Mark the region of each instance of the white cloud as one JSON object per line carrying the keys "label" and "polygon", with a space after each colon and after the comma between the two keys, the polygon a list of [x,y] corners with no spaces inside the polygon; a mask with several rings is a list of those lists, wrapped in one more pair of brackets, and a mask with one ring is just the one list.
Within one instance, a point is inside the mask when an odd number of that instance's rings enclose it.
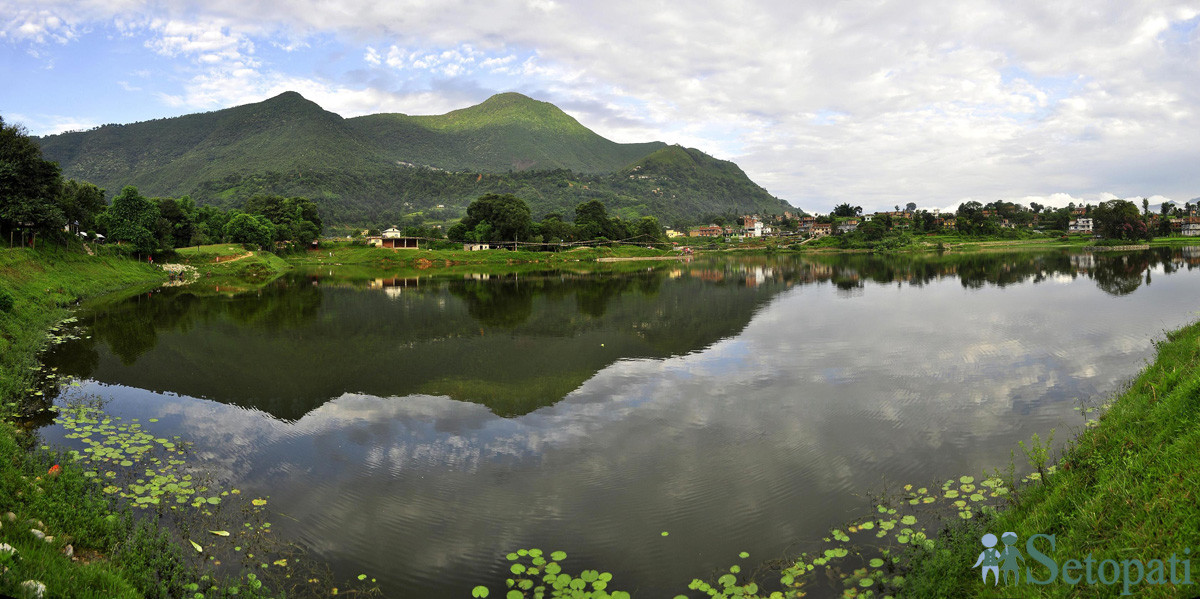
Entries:
{"label": "white cloud", "polygon": [[50,135],[72,131],[78,131],[87,130],[98,126],[102,123],[93,120],[76,117],[59,115],[47,115],[43,114],[29,115],[17,113],[11,113],[5,116],[6,122],[22,124],[33,135]]}
{"label": "white cloud", "polygon": [[[247,95],[203,86],[226,77],[226,62],[249,62],[257,42],[303,53],[306,40],[332,34],[371,67],[392,69],[391,76],[355,83],[323,83],[324,94],[350,109],[438,92],[446,81],[468,80],[476,86],[474,96],[459,89],[418,105],[456,108],[482,99],[485,90],[525,89],[550,102],[576,106],[570,113],[600,133],[623,142],[657,139],[691,145],[736,161],[770,191],[809,209],[825,210],[843,200],[872,209],[913,200],[922,205],[945,205],[966,197],[990,200],[1067,193],[1075,196],[1155,194],[1189,198],[1200,194],[1200,177],[1193,172],[1200,155],[1192,133],[1200,129],[1200,49],[1196,5],[1185,1],[1121,3],[967,0],[914,3],[898,1],[827,3],[697,1],[689,4],[651,4],[629,1],[558,3],[542,0],[499,0],[483,7],[461,0],[425,5],[416,2],[380,3],[367,10],[347,1],[302,0],[283,15],[272,2],[223,0],[166,7],[150,3],[47,0],[37,11],[6,6],[0,14],[18,14],[0,29],[1,40],[68,40],[81,22],[104,19],[126,28],[148,27],[156,33],[150,47],[164,55],[185,57],[208,72],[189,83],[185,95],[216,103]],[[337,73],[292,72],[287,64],[274,64],[265,81],[337,81]]]}

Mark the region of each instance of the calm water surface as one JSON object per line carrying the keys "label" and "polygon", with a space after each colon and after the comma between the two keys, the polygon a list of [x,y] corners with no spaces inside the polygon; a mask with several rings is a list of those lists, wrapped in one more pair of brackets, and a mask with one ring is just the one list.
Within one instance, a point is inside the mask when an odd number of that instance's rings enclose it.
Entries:
{"label": "calm water surface", "polygon": [[[378,578],[387,597],[467,597],[475,584],[503,585],[509,551],[526,547],[566,550],[568,571],[595,567],[615,573],[614,587],[645,597],[670,597],[749,550],[754,563],[812,547],[831,528],[871,508],[866,494],[904,483],[929,483],[1005,465],[1017,441],[1056,428],[1061,442],[1083,426],[1077,406],[1104,402],[1153,355],[1153,339],[1196,318],[1200,303],[1200,250],[1179,249],[1129,254],[1002,254],[884,258],[856,255],[700,261],[610,272],[562,271],[517,274],[346,278],[327,271],[292,276],[257,292],[230,297],[164,290],[79,315],[90,336],[58,347],[47,362],[86,381],[77,392],[103,396],[112,415],[155,419],[154,434],[182,436],[194,442],[193,456],[228,486],[270,497],[276,534],[300,543],[346,578],[363,571]],[[41,431],[48,442],[80,448],[55,425]]]}

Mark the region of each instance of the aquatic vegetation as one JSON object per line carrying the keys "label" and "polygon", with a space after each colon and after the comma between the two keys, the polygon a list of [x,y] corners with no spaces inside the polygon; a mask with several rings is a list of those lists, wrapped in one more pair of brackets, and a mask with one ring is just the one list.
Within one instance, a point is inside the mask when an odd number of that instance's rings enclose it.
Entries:
{"label": "aquatic vegetation", "polygon": [[[981,514],[990,516],[996,513],[996,504],[1007,499],[1010,490],[997,475],[977,481],[976,477],[965,475],[933,486],[904,485],[901,492],[877,501],[868,516],[831,530],[817,549],[788,560],[779,570],[778,591],[743,575],[743,565],[735,564],[711,580],[694,579],[686,586],[689,592],[676,595],[673,599],[691,599],[696,597],[780,599],[806,597],[817,585],[832,584],[834,592],[846,598],[887,598],[895,596],[903,587],[907,565],[915,554],[932,550],[936,546],[930,530],[940,530],[944,519],[969,520]],[[597,570],[584,570],[577,575],[565,572],[562,563],[568,555],[560,550],[547,555],[539,549],[523,549],[506,555],[511,576],[505,581],[505,599],[560,597],[603,599],[629,596],[611,588],[612,574]],[[492,590],[480,584],[472,589],[471,597],[488,598]],[[736,555],[743,561],[751,556],[743,550]],[[1033,473],[1022,481],[1035,480],[1039,473]]]}
{"label": "aquatic vegetation", "polygon": [[155,436],[135,418],[127,422],[116,416],[109,416],[99,409],[79,404],[60,409],[55,421],[67,431],[66,438],[77,439],[86,446],[82,451],[72,450],[69,454],[88,468],[83,475],[107,482],[104,492],[129,500],[135,508],[147,508],[165,503],[174,508],[178,505],[197,507],[220,504],[222,496],[228,496],[228,491],[218,492],[193,481],[193,475],[183,470],[187,445],[176,436],[169,439]]}

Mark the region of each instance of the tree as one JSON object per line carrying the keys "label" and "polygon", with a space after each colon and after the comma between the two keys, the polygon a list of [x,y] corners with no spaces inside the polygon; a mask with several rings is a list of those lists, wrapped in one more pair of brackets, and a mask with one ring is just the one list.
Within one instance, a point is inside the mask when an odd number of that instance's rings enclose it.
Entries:
{"label": "tree", "polygon": [[26,133],[23,127],[16,125],[7,125],[0,117],[0,230],[11,230],[17,227],[38,231],[49,232],[61,229],[66,219],[58,203],[61,191],[61,174],[57,164],[43,158],[40,147]]}
{"label": "tree", "polygon": [[1149,216],[1149,202],[1147,198],[1142,198],[1143,214],[1144,218]]}
{"label": "tree", "polygon": [[1147,232],[1145,222],[1139,213],[1137,206],[1132,202],[1124,200],[1110,200],[1102,203],[1093,210],[1093,217],[1096,221],[1096,229],[1103,237],[1117,239],[1137,239],[1146,237]]}
{"label": "tree", "polygon": [[[246,213],[262,216],[274,225],[275,241],[286,242],[295,242],[306,245],[319,237],[323,230],[323,222],[316,205],[309,198],[299,197],[286,198],[282,196],[266,194],[260,194],[249,198],[242,208]],[[420,221],[413,220],[413,225],[421,225]]]}
{"label": "tree", "polygon": [[852,217],[861,214],[862,210],[861,206],[855,207],[847,203],[843,203],[833,207],[832,216],[841,217]]}
{"label": "tree", "polygon": [[[476,199],[468,206],[466,216],[449,231],[450,239],[458,241],[469,240],[482,242],[493,241],[524,241],[531,238],[533,230],[533,223],[529,207],[524,201],[510,194],[499,195],[495,194],[487,194]],[[480,233],[486,234],[487,239],[477,238]],[[489,226],[480,229],[479,225],[485,223]],[[474,238],[468,239],[469,234]]]}
{"label": "tree", "polygon": [[882,239],[886,232],[886,225],[877,218],[861,224],[858,228],[856,232],[868,241],[878,241]]}
{"label": "tree", "polygon": [[915,212],[917,208],[917,204],[913,202],[910,202],[906,204],[906,206],[905,211],[911,213]]}
{"label": "tree", "polygon": [[1040,213],[1044,207],[1044,206],[1036,202],[1031,202],[1030,207],[1035,215],[1036,214]]}
{"label": "tree", "polygon": [[194,209],[190,215],[187,208],[195,208],[188,196],[179,200],[172,198],[157,198],[157,202],[160,214],[159,237],[165,247],[184,247],[190,244],[195,230]]}
{"label": "tree", "polygon": [[956,227],[960,233],[973,234],[978,233],[981,231],[984,220],[983,211],[983,207],[978,201],[961,202],[956,211]]}
{"label": "tree", "polygon": [[254,215],[238,212],[229,219],[225,226],[224,233],[228,241],[257,247],[261,249],[270,249],[273,245],[273,241],[275,237],[275,227],[266,217],[259,215]]}
{"label": "tree", "polygon": [[646,216],[637,221],[631,232],[637,237],[636,241],[639,243],[664,243],[667,241],[662,228],[656,218],[652,216]]}
{"label": "tree", "polygon": [[109,241],[129,242],[138,252],[151,253],[159,250],[159,243],[155,232],[157,228],[159,216],[158,205],[141,195],[135,186],[126,186],[114,200],[107,210],[98,217],[99,223],[107,230]]}
{"label": "tree", "polygon": [[559,242],[574,239],[575,235],[575,227],[570,223],[563,221],[562,216],[556,213],[552,213],[545,216],[537,228],[537,234],[541,235],[543,239],[548,242]]}
{"label": "tree", "polygon": [[58,204],[65,218],[66,222],[74,231],[89,231],[95,229],[95,217],[107,207],[104,190],[90,183],[68,180],[62,186],[58,200]]}

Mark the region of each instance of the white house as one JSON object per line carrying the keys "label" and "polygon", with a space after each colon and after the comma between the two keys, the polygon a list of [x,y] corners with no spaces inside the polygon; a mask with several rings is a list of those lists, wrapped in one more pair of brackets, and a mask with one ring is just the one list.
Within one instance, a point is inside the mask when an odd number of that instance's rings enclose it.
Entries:
{"label": "white house", "polygon": [[1093,219],[1089,218],[1080,218],[1078,219],[1069,221],[1069,232],[1074,233],[1093,233]]}

